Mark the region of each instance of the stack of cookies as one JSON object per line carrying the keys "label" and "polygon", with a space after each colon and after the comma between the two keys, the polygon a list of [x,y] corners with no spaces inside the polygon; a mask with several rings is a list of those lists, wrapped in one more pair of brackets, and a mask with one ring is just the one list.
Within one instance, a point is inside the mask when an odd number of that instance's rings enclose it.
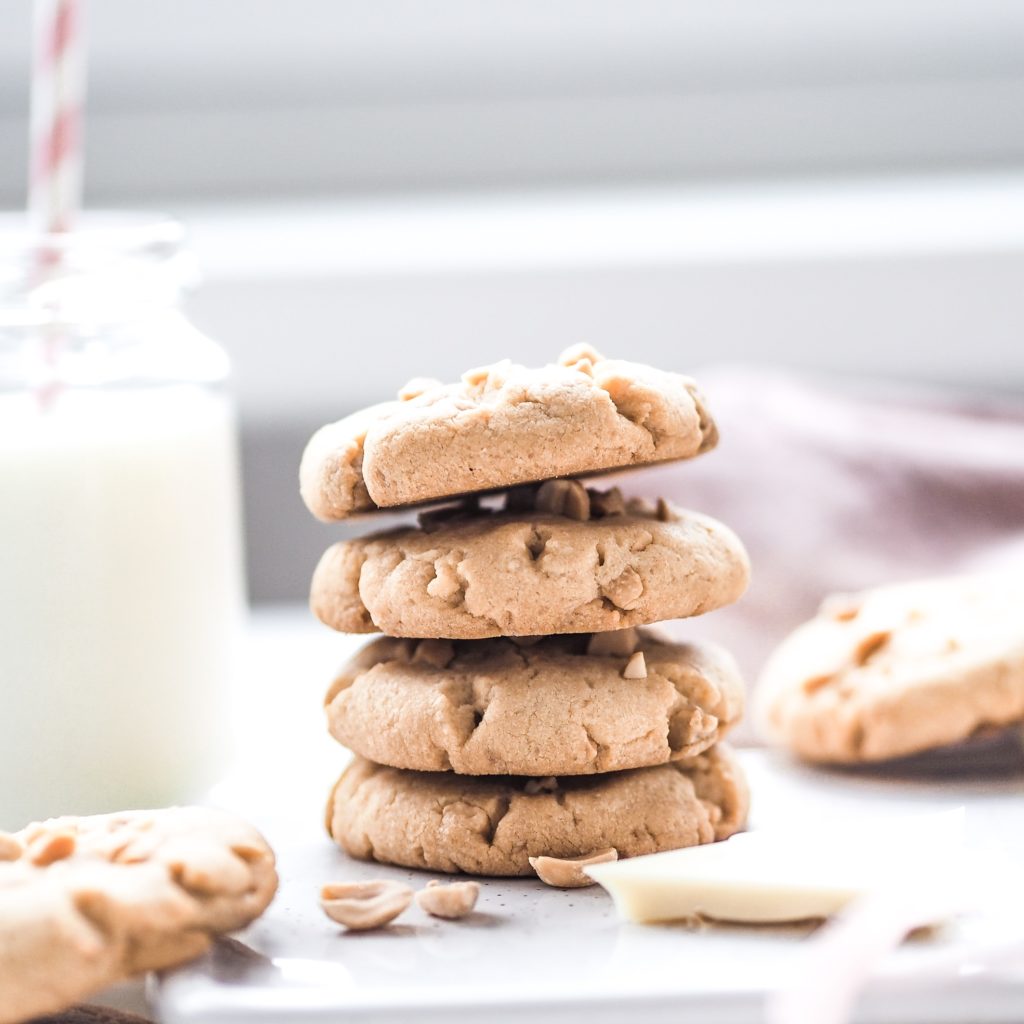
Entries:
{"label": "stack of cookies", "polygon": [[359,651],[328,690],[326,707],[331,735],[357,754],[331,794],[326,821],[332,837],[351,855],[409,867],[487,875],[529,875],[536,858],[572,859],[608,850],[625,857],[715,841],[743,827],[749,800],[740,770],[721,738],[743,712],[743,685],[731,656],[713,647],[673,642],[643,627],[661,620],[697,615],[734,602],[747,586],[748,557],[732,531],[704,515],[678,510],[665,501],[625,500],[618,488],[587,487],[576,478],[697,455],[715,446],[717,431],[692,380],[576,347],[548,366],[533,370],[506,362],[466,373],[459,384],[414,380],[394,400],[318,430],[307,447],[300,472],[303,499],[322,521],[443,502],[419,513],[418,523],[335,544],[324,555],[313,576],[311,607],[324,624],[348,633],[384,633]]}

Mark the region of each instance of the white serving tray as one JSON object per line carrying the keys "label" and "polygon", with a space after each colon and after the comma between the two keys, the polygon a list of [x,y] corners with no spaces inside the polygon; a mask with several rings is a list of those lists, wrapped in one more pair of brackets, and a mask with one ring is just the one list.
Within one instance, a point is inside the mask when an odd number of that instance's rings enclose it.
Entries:
{"label": "white serving tray", "polygon": [[[457,1021],[618,1022],[727,1024],[762,1020],[765,997],[801,967],[800,946],[812,932],[809,928],[637,926],[620,922],[607,895],[600,888],[554,891],[533,880],[484,880],[476,914],[461,922],[436,921],[414,907],[389,928],[362,934],[347,933],[324,918],[317,904],[318,887],[327,880],[392,877],[420,887],[433,875],[350,861],[328,841],[310,800],[287,800],[287,786],[273,794],[265,791],[259,821],[278,853],[282,886],[269,912],[234,943],[222,943],[207,957],[158,979],[151,995],[161,1020],[169,1024],[298,1024],[327,1021],[426,1024]],[[1001,844],[1024,863],[1024,769],[955,780],[910,774],[896,780],[870,775],[814,771],[757,750],[743,753],[754,796],[753,827],[861,822],[882,842],[891,818],[964,805],[969,833]],[[1024,928],[1014,914],[966,921],[931,938],[905,944],[880,970],[858,1008],[856,1019],[867,1022],[1018,1024],[1024,1017]],[[1017,955],[998,969],[980,966],[983,949],[1017,941]]]}

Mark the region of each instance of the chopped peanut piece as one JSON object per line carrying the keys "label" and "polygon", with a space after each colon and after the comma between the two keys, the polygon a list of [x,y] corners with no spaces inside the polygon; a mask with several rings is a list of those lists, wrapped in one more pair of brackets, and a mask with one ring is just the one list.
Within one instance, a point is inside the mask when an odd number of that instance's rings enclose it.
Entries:
{"label": "chopped peanut piece", "polygon": [[327,916],[351,930],[367,930],[383,926],[396,918],[408,908],[413,898],[413,890],[407,885],[386,880],[376,880],[367,882],[331,883],[323,886],[321,892],[321,906]]}
{"label": "chopped peanut piece", "polygon": [[594,880],[584,873],[583,868],[591,865],[617,861],[618,853],[613,847],[576,858],[557,858],[545,856],[529,857],[529,862],[542,882],[550,886],[562,888],[578,888],[595,884]]}
{"label": "chopped peanut piece", "polygon": [[629,611],[635,608],[644,594],[644,583],[639,573],[632,566],[627,566],[618,577],[602,586],[601,593],[615,604],[618,608]]}
{"label": "chopped peanut piece", "polygon": [[431,378],[418,377],[412,379],[399,390],[397,396],[400,401],[408,401],[420,396],[425,392],[444,386],[439,379]]}
{"label": "chopped peanut piece", "polygon": [[623,678],[628,679],[642,679],[647,678],[647,669],[644,655],[642,651],[636,651],[629,659],[623,671]]}
{"label": "chopped peanut piece", "polygon": [[559,358],[559,362],[562,366],[579,369],[578,363],[588,363],[591,367],[605,358],[588,344],[581,343],[572,346],[564,351]]}
{"label": "chopped peanut piece", "polygon": [[76,845],[76,837],[74,833],[66,830],[41,835],[29,845],[28,856],[32,863],[41,867],[46,866],[68,857],[74,852]]}
{"label": "chopped peanut piece", "polygon": [[433,916],[452,920],[464,917],[474,910],[480,890],[479,882],[465,881],[443,884],[436,880],[428,882],[426,888],[416,893],[415,898],[417,905],[427,913]]}
{"label": "chopped peanut piece", "polygon": [[6,832],[0,832],[0,862],[17,860],[23,855],[24,849],[20,841],[14,836]]}
{"label": "chopped peanut piece", "polygon": [[590,517],[590,500],[586,490],[578,481],[572,480],[556,479],[545,481],[538,489],[535,500],[536,511],[553,515],[561,515],[585,522]]}
{"label": "chopped peanut piece", "polygon": [[625,514],[626,507],[624,499],[620,489],[615,487],[603,492],[592,488],[588,489],[592,516],[599,518]]}

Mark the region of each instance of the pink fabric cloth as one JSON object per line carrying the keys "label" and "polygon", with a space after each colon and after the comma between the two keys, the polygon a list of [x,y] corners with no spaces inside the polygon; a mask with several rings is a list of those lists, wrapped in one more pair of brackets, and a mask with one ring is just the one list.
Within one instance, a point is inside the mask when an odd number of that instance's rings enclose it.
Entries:
{"label": "pink fabric cloth", "polygon": [[747,368],[715,368],[696,375],[722,433],[718,449],[697,459],[622,476],[619,481],[627,493],[668,497],[681,506],[709,513],[734,528],[747,546],[753,566],[752,586],[738,605],[691,620],[666,624],[674,636],[719,641],[735,654],[752,686],[767,654],[790,630],[813,615],[824,594],[891,582],[978,569],[1019,567],[1024,573],[1024,401],[910,391],[888,384],[821,382],[776,371]]}

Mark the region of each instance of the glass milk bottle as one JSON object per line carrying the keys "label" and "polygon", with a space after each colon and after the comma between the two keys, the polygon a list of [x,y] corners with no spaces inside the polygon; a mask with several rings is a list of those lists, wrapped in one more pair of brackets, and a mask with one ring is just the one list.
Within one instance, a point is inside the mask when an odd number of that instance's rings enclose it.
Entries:
{"label": "glass milk bottle", "polygon": [[0,229],[0,828],[13,829],[33,818],[175,803],[196,798],[223,770],[230,727],[225,710],[243,606],[236,434],[233,408],[223,389],[229,368],[225,353],[188,321],[177,306],[187,269],[178,225],[118,219],[65,236],[31,237]]}

